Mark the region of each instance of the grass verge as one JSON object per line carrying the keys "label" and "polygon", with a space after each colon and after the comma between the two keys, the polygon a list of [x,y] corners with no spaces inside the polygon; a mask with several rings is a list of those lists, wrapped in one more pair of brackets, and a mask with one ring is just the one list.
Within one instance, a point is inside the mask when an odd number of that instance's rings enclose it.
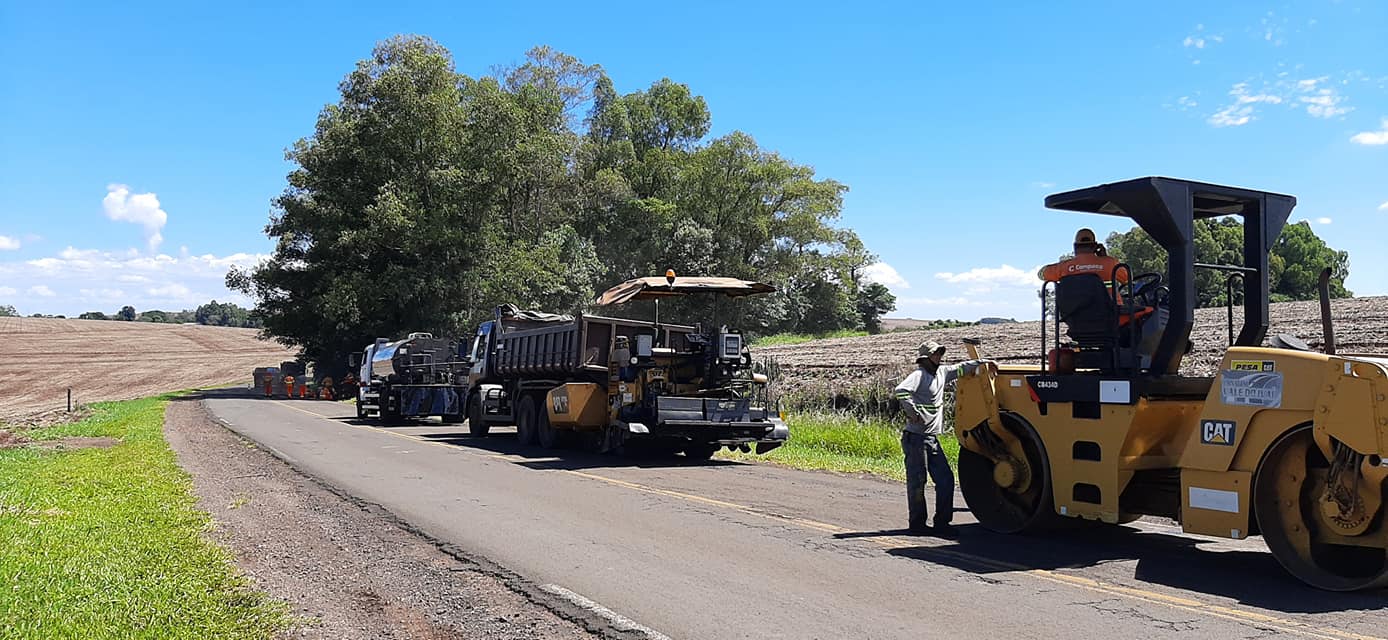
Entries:
{"label": "grass verge", "polygon": [[232,566],[230,555],[203,536],[210,527],[210,517],[196,509],[190,479],[179,467],[161,432],[169,396],[93,405],[93,415],[79,422],[24,432],[36,442],[73,436],[118,438],[121,444],[108,448],[66,449],[21,448],[0,450],[0,638],[188,638],[265,638],[291,623],[286,607],[253,590]]}
{"label": "grass verge", "polygon": [[819,334],[807,334],[785,333],[776,334],[760,337],[754,340],[751,345],[754,348],[760,347],[779,346],[797,344],[823,339],[859,337],[868,335],[866,331],[847,329]]}
{"label": "grass verge", "polygon": [[[718,456],[728,459],[774,463],[801,469],[825,470],[849,473],[866,473],[904,481],[905,475],[899,427],[893,423],[877,419],[862,419],[849,414],[825,411],[791,414],[787,416],[791,437],[787,443],[765,455],[723,451]],[[957,470],[958,442],[950,432],[940,437],[940,442],[953,468]]]}

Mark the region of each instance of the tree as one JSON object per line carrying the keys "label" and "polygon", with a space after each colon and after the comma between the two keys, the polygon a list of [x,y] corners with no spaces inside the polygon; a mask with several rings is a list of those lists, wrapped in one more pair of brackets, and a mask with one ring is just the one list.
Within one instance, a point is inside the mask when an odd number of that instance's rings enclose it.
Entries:
{"label": "tree", "polygon": [[88,311],[90,312],[85,312],[79,315],[78,319],[91,320],[106,320],[109,318],[103,312],[95,311]]}
{"label": "tree", "polygon": [[[1318,278],[1321,270],[1328,266],[1332,268],[1331,297],[1348,297],[1353,294],[1343,286],[1348,273],[1348,253],[1331,248],[1313,232],[1308,222],[1302,221],[1285,226],[1271,248],[1269,256],[1269,272],[1271,301],[1307,300],[1318,297]],[[1241,221],[1231,217],[1197,220],[1195,226],[1196,262],[1242,266],[1243,252],[1243,231]],[[1139,228],[1135,227],[1127,232],[1111,234],[1105,241],[1110,254],[1131,265],[1134,276],[1148,272],[1166,273],[1166,252]],[[1197,306],[1219,306],[1226,304],[1226,285],[1228,274],[1208,269],[1195,269]],[[1242,289],[1236,282],[1234,288],[1234,303],[1242,303]]]}
{"label": "tree", "polygon": [[477,300],[478,273],[474,271],[482,216],[498,203],[491,196],[504,187],[487,164],[515,151],[509,140],[466,136],[468,124],[500,114],[470,112],[463,99],[486,103],[486,93],[497,91],[496,82],[466,83],[454,70],[450,54],[434,41],[420,37],[396,37],[382,43],[341,83],[341,101],[322,110],[313,137],[296,142],[288,158],[296,164],[266,231],[278,243],[270,259],[249,272],[229,272],[228,285],[252,295],[267,332],[317,360],[337,360],[379,335],[393,335],[405,329],[432,330],[445,335],[461,333],[459,322]]}
{"label": "tree", "polygon": [[134,321],[136,317],[136,309],[132,306],[127,305],[122,307],[118,313],[114,317],[114,319],[122,321]]}
{"label": "tree", "polygon": [[857,310],[864,329],[870,334],[878,334],[882,331],[881,316],[896,309],[896,299],[886,286],[874,282],[866,285],[858,291],[857,302]]}
{"label": "tree", "polygon": [[14,306],[10,305],[0,305],[0,317],[18,317],[20,315]]}
{"label": "tree", "polygon": [[[686,85],[665,78],[642,90],[621,95],[600,67],[544,46],[529,51],[523,64],[480,79],[457,74],[447,51],[426,37],[396,37],[382,43],[341,82],[339,99],[322,110],[313,136],[297,142],[288,156],[295,165],[265,231],[277,244],[269,260],[253,269],[228,273],[227,285],[251,296],[267,333],[319,363],[336,363],[376,338],[426,330],[442,336],[467,334],[500,303],[560,312],[585,311],[599,290],[633,277],[665,273],[732,276],[769,282],[779,289],[772,297],[754,300],[698,299],[662,303],[662,317],[760,332],[830,330],[858,326],[860,275],[872,256],[850,230],[835,228],[845,186],[763,148],[742,131],[706,141],[711,119],[706,102]],[[649,317],[650,304],[603,312]]]}

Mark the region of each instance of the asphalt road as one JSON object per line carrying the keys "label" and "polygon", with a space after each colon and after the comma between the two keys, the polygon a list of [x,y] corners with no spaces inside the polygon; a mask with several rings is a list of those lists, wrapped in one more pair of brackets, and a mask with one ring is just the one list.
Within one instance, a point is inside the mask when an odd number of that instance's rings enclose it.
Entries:
{"label": "asphalt road", "polygon": [[1123,527],[1090,527],[1047,537],[998,536],[980,529],[965,510],[955,517],[962,533],[958,542],[903,535],[905,504],[901,485],[884,481],[742,463],[685,464],[679,459],[613,457],[521,447],[505,429],[486,438],[470,438],[464,425],[420,424],[386,429],[356,421],[351,404],[272,400],[224,395],[205,400],[215,417],[301,470],[364,501],[380,505],[428,536],[504,567],[528,580],[537,598],[572,602],[594,611],[627,636],[686,638],[956,638],[960,637],[1251,638],[1278,636],[1354,640],[1388,637],[1388,592],[1333,594],[1309,589],[1285,574],[1258,540],[1226,541],[1182,535],[1175,525],[1144,521]]}

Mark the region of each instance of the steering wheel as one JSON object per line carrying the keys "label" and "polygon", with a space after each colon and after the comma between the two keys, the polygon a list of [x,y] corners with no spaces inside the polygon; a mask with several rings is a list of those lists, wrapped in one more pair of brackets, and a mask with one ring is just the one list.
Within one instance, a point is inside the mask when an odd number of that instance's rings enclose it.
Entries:
{"label": "steering wheel", "polygon": [[1156,300],[1150,299],[1160,286],[1163,280],[1163,274],[1156,272],[1148,272],[1134,277],[1129,284],[1130,297],[1134,300],[1142,300],[1145,306],[1155,306]]}

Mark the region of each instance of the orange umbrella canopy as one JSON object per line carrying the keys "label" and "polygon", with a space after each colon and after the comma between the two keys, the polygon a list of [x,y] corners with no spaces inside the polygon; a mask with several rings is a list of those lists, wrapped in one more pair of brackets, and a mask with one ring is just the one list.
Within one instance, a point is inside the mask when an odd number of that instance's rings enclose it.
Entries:
{"label": "orange umbrella canopy", "polygon": [[721,294],[730,297],[737,297],[775,292],[775,287],[764,283],[724,277],[667,277],[653,276],[632,279],[611,288],[599,296],[595,304],[601,306],[620,304],[633,300],[655,299],[664,297],[706,293]]}

